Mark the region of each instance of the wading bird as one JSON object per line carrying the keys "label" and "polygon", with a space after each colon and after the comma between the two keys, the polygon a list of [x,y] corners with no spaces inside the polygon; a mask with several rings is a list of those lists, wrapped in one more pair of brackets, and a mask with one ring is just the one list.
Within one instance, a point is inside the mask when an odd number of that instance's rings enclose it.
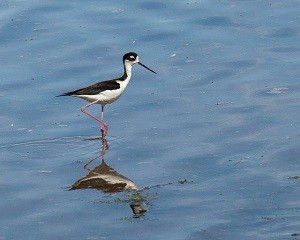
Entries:
{"label": "wading bird", "polygon": [[[101,127],[102,136],[107,136],[108,126],[104,119],[104,105],[112,103],[118,99],[124,91],[128,84],[131,78],[132,74],[132,66],[137,63],[152,72],[156,74],[156,72],[152,70],[140,62],[139,57],[136,53],[132,52],[124,54],[123,58],[124,74],[119,78],[108,80],[102,81],[86,87],[70,92],[64,93],[58,96],[71,96],[81,98],[86,100],[90,103],[82,107],[81,111],[100,123]],[[100,104],[102,108],[101,113],[101,119],[96,117],[87,111],[87,108],[95,104]]]}

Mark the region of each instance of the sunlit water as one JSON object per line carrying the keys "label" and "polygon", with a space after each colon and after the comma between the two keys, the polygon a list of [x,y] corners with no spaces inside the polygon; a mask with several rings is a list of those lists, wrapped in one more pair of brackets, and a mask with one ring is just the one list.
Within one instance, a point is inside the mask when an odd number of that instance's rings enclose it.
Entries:
{"label": "sunlit water", "polygon": [[[1,1],[0,6],[0,85],[0,129],[1,133],[0,154],[1,173],[0,178],[0,239],[264,239],[300,239],[299,136],[300,90],[299,1],[112,1],[51,1],[46,3],[34,1]],[[133,78],[124,94],[117,102],[106,108],[105,116],[109,126],[108,141],[109,149],[101,156],[101,142],[98,138],[100,130],[98,125],[79,111],[86,102],[73,98],[55,98],[58,94],[80,88],[101,80],[122,76],[122,55],[129,51],[137,51],[143,63],[159,73],[156,75],[138,66],[134,66]],[[119,188],[114,194],[102,186],[70,190],[74,183],[92,173],[102,179],[104,167],[132,186],[133,190]],[[131,205],[138,204],[143,211],[139,215],[133,212]],[[100,114],[100,108],[94,107],[92,112]]]}

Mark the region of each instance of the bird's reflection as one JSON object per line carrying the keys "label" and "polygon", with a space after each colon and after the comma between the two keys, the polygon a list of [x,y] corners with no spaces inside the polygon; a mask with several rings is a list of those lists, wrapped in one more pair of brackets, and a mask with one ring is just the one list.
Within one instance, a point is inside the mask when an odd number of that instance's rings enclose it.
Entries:
{"label": "bird's reflection", "polygon": [[[88,161],[84,168],[88,173],[86,176],[76,181],[72,186],[70,190],[84,189],[93,188],[99,190],[105,193],[115,193],[124,191],[128,191],[130,194],[130,206],[134,214],[134,217],[140,217],[144,215],[146,211],[146,200],[139,190],[137,186],[133,181],[119,173],[107,164],[104,159],[104,156],[109,147],[107,140],[102,136],[101,140],[102,144],[101,143],[102,147],[100,155]],[[100,158],[101,164],[92,169],[88,168],[90,164]]]}

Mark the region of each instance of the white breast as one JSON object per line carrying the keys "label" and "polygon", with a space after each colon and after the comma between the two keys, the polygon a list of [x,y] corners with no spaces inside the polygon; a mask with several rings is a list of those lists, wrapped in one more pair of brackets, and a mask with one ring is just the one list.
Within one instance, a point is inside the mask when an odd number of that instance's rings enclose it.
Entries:
{"label": "white breast", "polygon": [[95,95],[79,95],[75,96],[86,100],[90,102],[100,101],[96,104],[99,104],[104,105],[112,103],[118,99],[122,94],[126,88],[131,78],[132,72],[132,63],[128,62],[125,61],[125,69],[127,76],[128,77],[124,80],[115,80],[120,84],[120,88],[118,89],[111,90],[107,90]]}
{"label": "white breast", "polygon": [[120,85],[120,88],[118,89],[111,90],[107,90],[95,95],[79,95],[75,96],[86,100],[90,102],[100,101],[96,104],[107,105],[105,104],[110,104],[117,100],[122,94],[126,88],[130,80],[130,77],[127,77],[127,79],[122,81],[117,80],[117,81]]}

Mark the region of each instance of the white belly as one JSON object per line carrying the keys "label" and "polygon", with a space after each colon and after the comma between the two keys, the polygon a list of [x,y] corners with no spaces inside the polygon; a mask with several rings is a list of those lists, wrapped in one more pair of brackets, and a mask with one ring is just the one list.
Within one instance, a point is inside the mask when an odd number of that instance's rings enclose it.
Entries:
{"label": "white belly", "polygon": [[121,96],[129,82],[130,81],[118,81],[119,85],[120,83],[120,87],[119,89],[111,90],[107,90],[102,92],[98,94],[92,95],[77,95],[74,97],[78,97],[86,100],[90,102],[93,102],[98,101],[97,105],[98,104],[104,105],[113,103],[115,101]]}

